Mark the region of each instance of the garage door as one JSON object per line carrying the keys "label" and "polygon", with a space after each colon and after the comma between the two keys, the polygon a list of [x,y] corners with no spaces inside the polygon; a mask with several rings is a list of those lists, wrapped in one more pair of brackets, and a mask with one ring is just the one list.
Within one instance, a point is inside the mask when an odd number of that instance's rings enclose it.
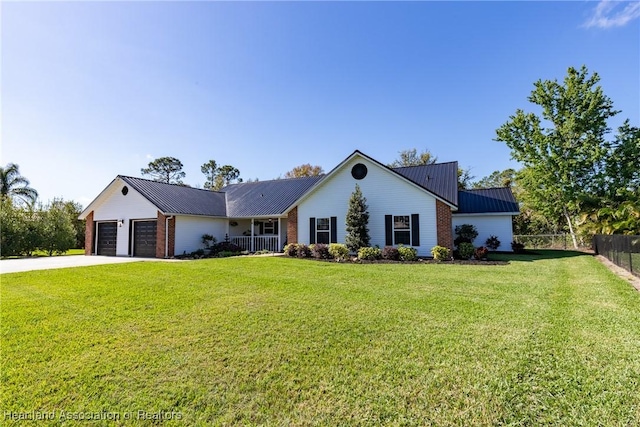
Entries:
{"label": "garage door", "polygon": [[117,222],[100,222],[96,224],[97,230],[97,242],[96,253],[99,255],[116,256],[116,250],[117,228]]}
{"label": "garage door", "polygon": [[153,220],[151,221],[134,221],[134,229],[133,233],[134,243],[134,247],[133,256],[140,257],[156,257],[156,239],[157,221]]}

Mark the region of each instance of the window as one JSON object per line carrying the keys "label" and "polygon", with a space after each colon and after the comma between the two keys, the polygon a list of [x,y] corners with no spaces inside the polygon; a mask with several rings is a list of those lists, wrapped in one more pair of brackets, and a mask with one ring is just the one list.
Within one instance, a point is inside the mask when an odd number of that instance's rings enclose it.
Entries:
{"label": "window", "polygon": [[402,244],[407,245],[411,245],[411,237],[410,220],[410,216],[406,215],[404,216],[393,216],[393,226],[394,244],[397,245]]}
{"label": "window", "polygon": [[330,242],[330,218],[316,218],[316,243],[329,244]]}
{"label": "window", "polygon": [[275,222],[264,222],[263,225],[263,234],[267,234],[271,235],[276,234],[275,231]]}

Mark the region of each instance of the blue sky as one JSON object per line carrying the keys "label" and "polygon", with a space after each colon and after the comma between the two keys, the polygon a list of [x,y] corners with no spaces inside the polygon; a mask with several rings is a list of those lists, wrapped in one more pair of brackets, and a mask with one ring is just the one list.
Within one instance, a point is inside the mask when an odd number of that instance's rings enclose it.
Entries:
{"label": "blue sky", "polygon": [[582,2],[245,2],[5,2],[1,2],[1,163],[16,162],[44,201],[60,196],[86,205],[118,174],[138,176],[151,159],[164,156],[178,157],[184,164],[187,184],[203,186],[204,179],[199,166],[211,159],[238,167],[243,178],[273,179],[302,163],[319,164],[328,172],[356,148],[384,163],[392,162],[404,148],[428,149],[442,161],[457,161],[479,179],[498,169],[516,167],[505,144],[493,141],[495,131],[519,108],[536,111],[526,100],[537,79],[563,79],[568,67],[584,65],[601,76],[601,86],[621,113],[610,123],[615,128],[626,118],[640,126],[640,3]]}

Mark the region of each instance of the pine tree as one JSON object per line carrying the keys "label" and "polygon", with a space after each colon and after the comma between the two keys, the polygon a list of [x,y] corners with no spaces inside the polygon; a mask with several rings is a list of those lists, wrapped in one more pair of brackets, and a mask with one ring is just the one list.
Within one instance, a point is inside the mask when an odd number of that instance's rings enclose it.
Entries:
{"label": "pine tree", "polygon": [[349,205],[346,217],[346,235],[345,244],[350,250],[355,252],[362,247],[368,247],[370,243],[370,239],[368,225],[369,215],[365,197],[363,197],[360,187],[356,184],[355,190],[352,194],[349,201]]}

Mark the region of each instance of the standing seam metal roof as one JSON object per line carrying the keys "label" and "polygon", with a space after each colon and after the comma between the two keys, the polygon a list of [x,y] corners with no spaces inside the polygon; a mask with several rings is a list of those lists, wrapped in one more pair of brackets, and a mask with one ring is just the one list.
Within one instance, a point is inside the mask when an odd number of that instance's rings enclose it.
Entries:
{"label": "standing seam metal roof", "polygon": [[458,195],[457,180],[458,166],[457,162],[450,162],[446,163],[440,163],[424,165],[392,168],[392,170],[447,201],[454,205],[458,206]]}
{"label": "standing seam metal roof", "polygon": [[509,186],[500,188],[479,189],[467,190],[461,190],[459,193],[459,209],[457,213],[508,213],[519,212],[519,206]]}
{"label": "standing seam metal roof", "polygon": [[226,216],[226,202],[224,193],[172,184],[163,183],[145,179],[126,176],[119,176],[123,181],[140,193],[163,212],[169,214],[181,214],[211,216]]}
{"label": "standing seam metal roof", "polygon": [[280,215],[310,188],[324,177],[324,174],[319,176],[254,182],[233,184],[224,187],[221,191],[227,193],[227,213],[229,217],[267,216],[272,215]]}

